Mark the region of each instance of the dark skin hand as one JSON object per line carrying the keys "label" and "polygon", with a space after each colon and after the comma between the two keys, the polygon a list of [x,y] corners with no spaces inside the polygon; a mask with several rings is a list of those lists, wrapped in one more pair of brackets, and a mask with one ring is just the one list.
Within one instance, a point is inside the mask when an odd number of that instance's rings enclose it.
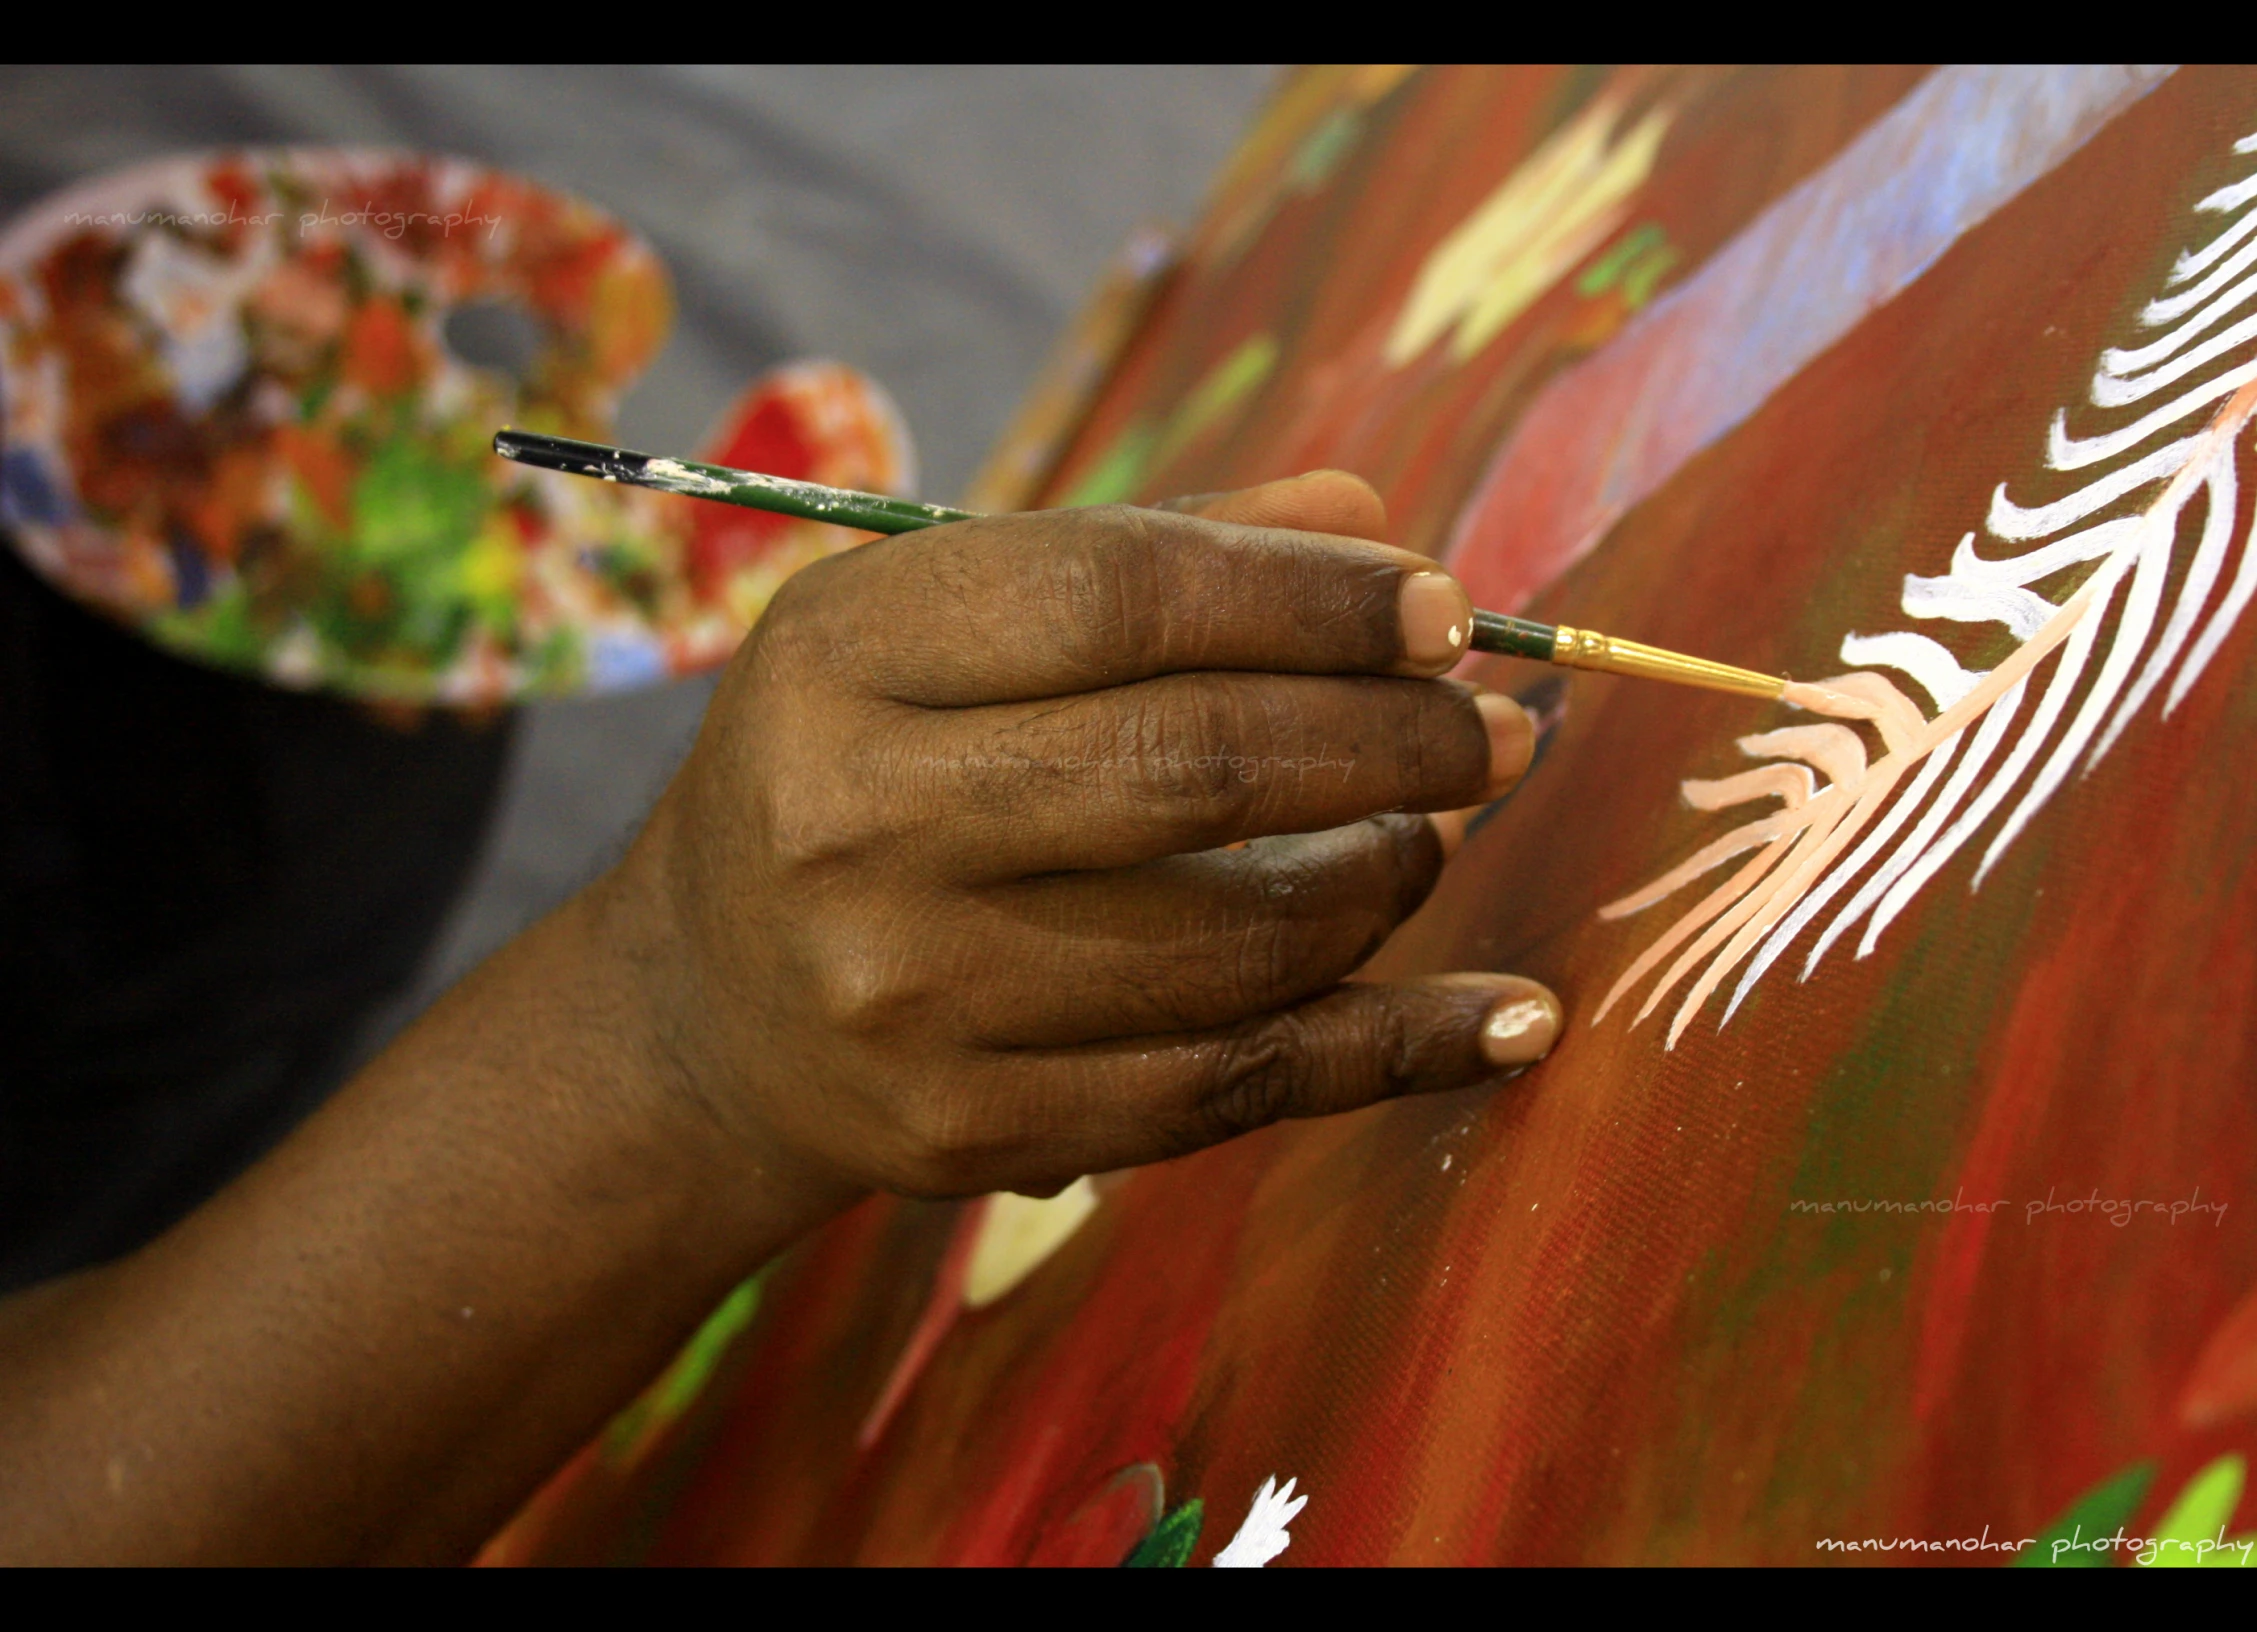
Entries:
{"label": "dark skin hand", "polygon": [[1468,602],[1427,560],[1382,546],[1380,501],[1355,477],[1326,473],[1159,511],[1119,508],[995,517],[873,543],[792,578],[729,667],[691,755],[621,863],[462,982],[278,1150],[167,1235],[128,1258],[0,1303],[0,1560],[30,1562],[461,1560],[653,1374],[730,1286],[873,1190],[927,1197],[1054,1191],[1079,1176],[1177,1156],[1274,1122],[1482,1082],[1541,1057],[1559,1030],[1558,1002],[1534,982],[1485,973],[1381,985],[1347,979],[1429,892],[1464,818],[1526,769],[1533,736],[1517,706],[1440,678],[1464,649]]}

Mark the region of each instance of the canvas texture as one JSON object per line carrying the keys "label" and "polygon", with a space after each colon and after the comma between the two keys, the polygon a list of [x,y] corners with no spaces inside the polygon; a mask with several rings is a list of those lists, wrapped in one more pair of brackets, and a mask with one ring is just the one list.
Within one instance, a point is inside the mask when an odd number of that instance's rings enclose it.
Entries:
{"label": "canvas texture", "polygon": [[1489,659],[1465,672],[1532,702],[1546,728],[1537,768],[1477,831],[1372,973],[1504,968],[1549,982],[1571,1017],[1554,1056],[1507,1085],[1278,1127],[1177,1162],[1094,1179],[1055,1202],[869,1203],[787,1257],[488,1550],[493,1561],[1095,1563],[2184,1562],[2257,1530],[2242,1475],[2257,1434],[2257,898],[2249,510],[2257,324],[2257,74],[2231,69],[1352,69],[1296,74],[1251,134],[1048,479],[1043,503],[1150,500],[1339,465],[1381,488],[1399,542],[1449,562],[1483,604],[1816,681],[1854,673],[1834,714]]}

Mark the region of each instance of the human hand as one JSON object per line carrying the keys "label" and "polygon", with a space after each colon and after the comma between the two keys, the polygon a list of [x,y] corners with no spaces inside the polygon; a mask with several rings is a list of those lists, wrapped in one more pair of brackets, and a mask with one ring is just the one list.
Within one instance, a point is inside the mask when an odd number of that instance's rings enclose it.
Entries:
{"label": "human hand", "polygon": [[1120,508],[995,517],[880,542],[809,568],[788,584],[730,666],[692,753],[623,863],[468,975],[253,1170],[140,1252],[0,1305],[0,1559],[49,1562],[456,1558],[478,1543],[760,1263],[873,1187],[926,1196],[1057,1189],[1077,1176],[1187,1152],[1270,1122],[1477,1082],[1542,1055],[1560,1026],[1550,993],[1500,974],[1344,983],[1431,888],[1465,807],[1498,794],[1526,769],[1533,735],[1518,706],[1445,680],[1471,622],[1463,591],[1421,559],[1369,542],[1384,518],[1364,483],[1327,473],[1157,511]]}
{"label": "human hand", "polygon": [[1438,677],[1464,653],[1471,608],[1460,587],[1423,558],[1371,542],[1384,523],[1378,497],[1356,477],[1323,473],[1156,510],[1121,507],[997,516],[880,541],[802,570],[780,592],[723,677],[697,744],[628,861],[667,926],[643,974],[651,1012],[677,1080],[765,1175],[825,1211],[872,1187],[919,1195],[1054,1190],[1078,1176],[1178,1155],[1287,1117],[1333,1114],[1401,1094],[1460,1088],[1542,1057],[1560,1029],[1558,1001],[1536,983],[1494,973],[1342,984],[1426,897],[1472,806],[1501,794],[1526,770],[1534,738],[1517,704]]}

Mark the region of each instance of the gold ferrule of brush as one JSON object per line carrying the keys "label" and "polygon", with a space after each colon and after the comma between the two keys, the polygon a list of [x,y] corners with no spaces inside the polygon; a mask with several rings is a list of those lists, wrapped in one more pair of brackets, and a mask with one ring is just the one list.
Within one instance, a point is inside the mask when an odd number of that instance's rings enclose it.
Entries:
{"label": "gold ferrule of brush", "polygon": [[1557,664],[1596,671],[1638,676],[1733,693],[1775,699],[1782,695],[1786,682],[1783,677],[1767,675],[1565,625],[1556,629],[1552,661]]}

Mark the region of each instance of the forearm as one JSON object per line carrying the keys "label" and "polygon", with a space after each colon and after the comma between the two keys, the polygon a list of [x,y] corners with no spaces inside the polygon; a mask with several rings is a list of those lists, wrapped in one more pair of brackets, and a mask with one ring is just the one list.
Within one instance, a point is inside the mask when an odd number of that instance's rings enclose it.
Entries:
{"label": "forearm", "polygon": [[461,1558],[663,1361],[726,1290],[822,1213],[804,1189],[774,1184],[677,1084],[652,1017],[648,985],[663,976],[667,930],[648,856],[637,858],[516,942],[451,994],[271,1157],[167,1236],[131,1257],[0,1309],[0,1554],[14,1560]]}

